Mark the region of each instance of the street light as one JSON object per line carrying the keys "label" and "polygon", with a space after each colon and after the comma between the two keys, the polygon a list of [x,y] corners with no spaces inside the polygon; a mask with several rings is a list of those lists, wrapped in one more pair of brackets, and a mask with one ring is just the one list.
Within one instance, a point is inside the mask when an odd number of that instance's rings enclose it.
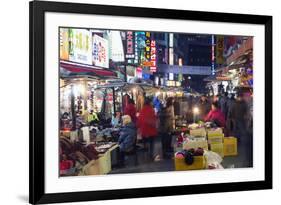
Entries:
{"label": "street light", "polygon": [[193,122],[195,123],[196,116],[199,114],[199,108],[198,107],[194,107],[193,110]]}

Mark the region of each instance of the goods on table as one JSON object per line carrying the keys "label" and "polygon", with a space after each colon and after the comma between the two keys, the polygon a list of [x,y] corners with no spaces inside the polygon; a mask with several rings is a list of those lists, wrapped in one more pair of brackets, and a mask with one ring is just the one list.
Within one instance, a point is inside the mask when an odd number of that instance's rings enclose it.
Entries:
{"label": "goods on table", "polygon": [[233,137],[225,137],[224,140],[224,156],[236,156],[238,154],[237,151],[237,138]]}
{"label": "goods on table", "polygon": [[190,135],[193,136],[201,136],[206,137],[206,131],[204,127],[200,127],[202,128],[191,129],[190,131]]}
{"label": "goods on table", "polygon": [[192,148],[195,149],[199,148],[203,148],[204,150],[208,150],[208,143],[205,137],[188,137],[183,143],[183,148],[184,150],[188,150]]}
{"label": "goods on table", "polygon": [[207,129],[207,136],[210,137],[217,136],[223,134],[223,132],[222,128],[209,128],[211,129]]}

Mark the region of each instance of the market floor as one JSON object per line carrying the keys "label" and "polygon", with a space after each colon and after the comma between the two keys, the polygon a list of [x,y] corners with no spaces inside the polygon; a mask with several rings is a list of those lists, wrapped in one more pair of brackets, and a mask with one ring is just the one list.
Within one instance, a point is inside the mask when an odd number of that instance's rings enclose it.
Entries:
{"label": "market floor", "polygon": [[[174,164],[174,159],[163,159],[161,157],[160,161],[153,161],[149,160],[147,152],[138,149],[137,154],[138,165],[135,165],[134,156],[129,156],[126,160],[126,166],[121,168],[114,168],[109,174],[134,173],[155,172],[175,171]],[[243,168],[252,167],[252,145],[251,140],[238,140],[238,155],[231,157],[224,157],[222,164],[223,168]],[[155,143],[155,155],[162,156],[161,149],[161,141],[158,137]],[[245,134],[244,139],[248,139],[251,137]],[[173,138],[173,143],[175,140]]]}

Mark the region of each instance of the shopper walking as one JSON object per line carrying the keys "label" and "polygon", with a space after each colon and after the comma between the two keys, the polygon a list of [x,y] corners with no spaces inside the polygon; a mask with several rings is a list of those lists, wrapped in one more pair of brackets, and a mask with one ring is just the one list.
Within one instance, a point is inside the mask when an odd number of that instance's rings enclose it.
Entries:
{"label": "shopper walking", "polygon": [[232,112],[234,123],[234,136],[238,138],[238,153],[245,158],[244,159],[246,163],[247,161],[247,167],[252,167],[253,165],[253,135],[248,132],[247,131],[247,124],[248,120],[247,118],[249,110],[249,108],[246,102],[243,98],[243,94],[238,94],[236,101],[233,106]]}
{"label": "shopper walking", "polygon": [[154,157],[154,141],[157,135],[156,123],[157,119],[155,112],[152,105],[152,101],[150,98],[146,98],[142,110],[141,110],[138,118],[137,125],[141,134],[144,144],[144,148],[147,148],[148,143],[149,145],[149,156],[152,161]]}
{"label": "shopper walking", "polygon": [[233,107],[235,103],[235,99],[234,94],[230,94],[228,98],[227,103],[228,111],[226,119],[226,124],[229,135],[233,135],[234,129],[234,124],[233,113],[232,115],[233,111]]}
{"label": "shopper walking", "polygon": [[227,116],[228,108],[227,106],[228,94],[227,92],[224,92],[221,97],[219,101],[220,104],[220,108],[226,119]]}
{"label": "shopper walking", "polygon": [[242,136],[245,136],[246,134],[246,121],[248,114],[248,108],[247,104],[244,100],[242,94],[238,94],[237,98],[233,106],[232,107],[231,113],[233,121],[234,121],[234,132],[237,138],[241,140]]}
{"label": "shopper walking", "polygon": [[168,158],[170,157],[169,152],[170,154],[173,150],[172,145],[171,147],[172,139],[172,135],[175,128],[175,119],[173,102],[174,102],[173,98],[168,98],[167,100],[166,107],[163,107],[160,112],[159,115],[160,120],[159,131],[161,137],[162,149],[163,158]]}

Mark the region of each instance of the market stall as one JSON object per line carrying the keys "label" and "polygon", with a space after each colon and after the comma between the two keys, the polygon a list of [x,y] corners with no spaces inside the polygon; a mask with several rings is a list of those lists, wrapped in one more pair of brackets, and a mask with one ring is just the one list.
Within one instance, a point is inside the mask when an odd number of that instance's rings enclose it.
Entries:
{"label": "market stall", "polygon": [[191,124],[184,128],[182,128],[181,132],[178,132],[176,142],[174,146],[175,153],[174,160],[175,166],[175,170],[180,171],[186,170],[203,169],[222,169],[223,167],[221,163],[225,157],[238,155],[237,150],[237,139],[234,137],[225,137],[224,134],[223,128],[217,127],[208,121],[207,123],[195,123]]}

